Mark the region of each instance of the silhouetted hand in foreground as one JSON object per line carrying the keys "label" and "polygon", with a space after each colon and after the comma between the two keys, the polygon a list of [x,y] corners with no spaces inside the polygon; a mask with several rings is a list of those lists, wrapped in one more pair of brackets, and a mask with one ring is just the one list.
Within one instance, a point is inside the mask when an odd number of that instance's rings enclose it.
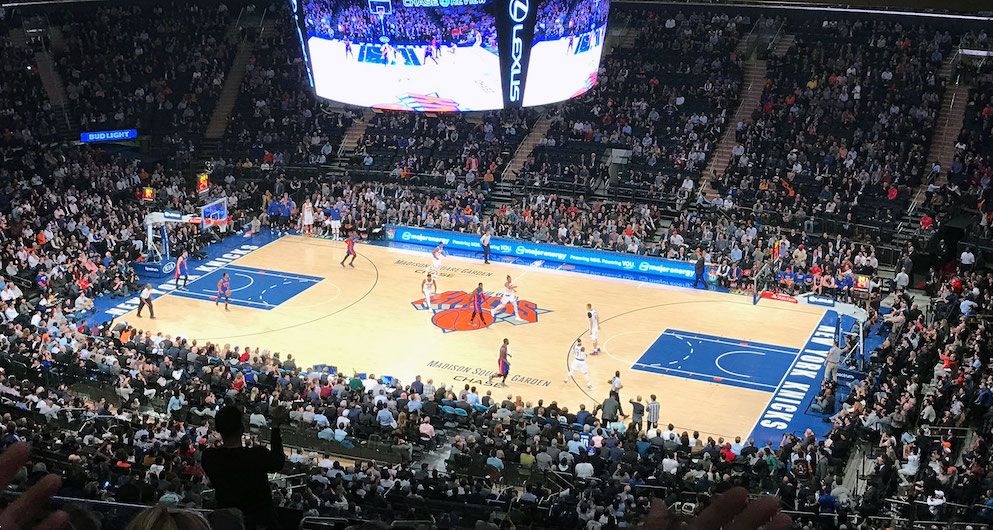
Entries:
{"label": "silhouetted hand in foreground", "polygon": [[661,499],[653,501],[650,512],[646,515],[639,528],[646,530],[674,530],[685,528],[692,530],[757,530],[761,527],[765,530],[788,530],[793,522],[787,515],[780,513],[780,502],[778,498],[767,496],[749,501],[747,492],[744,488],[736,487],[714,498],[709,506],[689,521],[687,526],[683,527],[681,522],[670,513]]}
{"label": "silhouetted hand in foreground", "polygon": [[[5,508],[0,514],[0,530],[25,530],[31,528],[38,530],[60,530],[68,527],[68,518],[65,512],[57,511],[50,514],[38,524],[34,524],[49,500],[59,489],[61,481],[57,476],[50,474],[44,477]],[[0,490],[6,489],[7,486],[20,469],[28,460],[30,450],[27,444],[19,443],[9,447],[0,456]]]}

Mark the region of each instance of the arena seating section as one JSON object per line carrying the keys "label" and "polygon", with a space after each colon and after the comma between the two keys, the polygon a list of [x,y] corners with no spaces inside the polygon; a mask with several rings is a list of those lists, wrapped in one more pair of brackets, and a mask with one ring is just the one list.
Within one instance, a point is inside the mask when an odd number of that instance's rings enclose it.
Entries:
{"label": "arena seating section", "polygon": [[[792,215],[801,210],[824,221],[818,229],[854,235],[854,224],[894,227],[909,203],[910,190],[920,184],[945,81],[937,75],[945,58],[955,43],[950,35],[924,27],[877,21],[854,23],[812,21],[795,30],[796,44],[781,58],[769,57],[769,81],[762,96],[761,107],[753,113],[751,123],[737,133],[740,148],[732,159],[730,170],[718,187],[722,194],[730,194],[738,204],[750,206],[761,203],[763,211]],[[799,225],[793,220],[782,219],[788,224]]]}
{"label": "arena seating section", "polygon": [[371,120],[350,167],[353,174],[366,175],[389,173],[395,178],[416,179],[454,184],[460,182],[479,185],[485,182],[493,183],[506,165],[534,122],[534,111],[490,112],[481,117],[468,119],[461,114],[433,116],[400,112],[377,113]]}
{"label": "arena seating section", "polygon": [[[0,64],[2,68],[3,82],[0,86],[0,101],[4,102],[0,114],[0,131],[3,135],[0,141],[4,147],[22,146],[43,139],[50,139],[56,131],[50,104],[38,76],[30,69],[34,62],[34,55],[30,47],[18,45],[5,38],[0,45]],[[5,36],[9,29],[7,25],[0,23],[0,30]]]}
{"label": "arena seating section", "polygon": [[74,122],[83,130],[104,130],[136,128],[148,134],[176,135],[187,141],[198,141],[206,126],[236,50],[239,33],[231,30],[231,23],[237,15],[226,4],[202,5],[177,2],[166,2],[153,5],[143,4],[100,5],[61,10],[51,16],[64,37],[64,49],[59,52],[57,59]]}
{"label": "arena seating section", "polygon": [[224,157],[258,166],[267,163],[272,166],[325,163],[336,155],[345,131],[352,122],[351,113],[328,112],[307,87],[306,69],[288,7],[278,3],[271,15],[271,27],[260,37],[242,83],[241,92],[232,115],[223,145]]}
{"label": "arena seating section", "polygon": [[556,122],[519,176],[531,190],[587,194],[603,185],[607,179],[604,163],[606,149],[615,148],[633,151],[631,162],[609,189],[610,195],[627,199],[658,199],[673,195],[685,178],[697,181],[727,122],[737,106],[741,81],[741,68],[734,51],[740,39],[748,30],[747,19],[731,20],[728,16],[678,13],[669,17],[648,12],[638,19],[640,36],[632,48],[619,48],[604,59],[596,85],[585,95],[565,105],[561,112],[562,121]]}
{"label": "arena seating section", "polygon": [[[22,439],[34,444],[32,471],[16,478],[11,490],[20,492],[50,470],[65,478],[62,494],[101,514],[103,529],[123,528],[137,511],[120,503],[213,507],[212,493],[198,464],[198,447],[217,404],[227,399],[245,406],[252,436],[268,439],[269,395],[304,405],[292,411],[284,442],[294,450],[273,490],[287,522],[321,515],[323,528],[343,528],[360,521],[423,521],[434,527],[474,526],[476,520],[560,528],[633,526],[655,496],[691,509],[734,484],[778,496],[801,524],[832,529],[856,516],[873,527],[906,517],[949,529],[952,522],[990,522],[993,381],[986,344],[993,338],[985,320],[962,317],[963,299],[990,304],[990,279],[970,271],[931,281],[933,322],[897,287],[867,330],[878,336],[866,380],[850,388],[825,383],[816,401],[831,429],[827,437],[784,437],[781,444],[755,448],[746,440],[711,439],[664,424],[644,430],[614,430],[606,417],[428,381],[386,383],[325,367],[298,367],[289,355],[191,343],[125,322],[102,326],[89,320],[94,296],[131,297],[141,286],[129,263],[143,251],[141,220],[150,207],[184,209],[200,200],[189,185],[190,167],[183,158],[152,160],[57,140],[55,118],[33,65],[32,47],[5,40],[0,49],[4,78],[0,88],[0,329],[0,446]],[[701,245],[713,259],[749,268],[758,254],[772,261],[787,292],[829,289],[800,279],[877,272],[873,247],[848,238],[857,223],[894,227],[927,174],[927,153],[945,85],[937,73],[961,36],[920,22],[792,20],[786,24],[797,43],[782,57],[770,57],[761,107],[736,130],[741,149],[715,187],[729,201],[696,199],[701,174],[733,116],[741,94],[742,68],[736,49],[753,22],[712,11],[623,11],[618,16],[642,35],[605,58],[598,84],[581,98],[552,110],[456,117],[375,112],[341,176],[314,169],[333,159],[359,111],[335,109],[311,95],[285,5],[271,5],[272,27],[247,35],[232,24],[241,5],[193,7],[183,1],[160,4],[89,5],[49,15],[67,44],[56,55],[72,121],[82,129],[137,128],[152,136],[172,138],[178,152],[198,147],[240,39],[259,39],[218,156],[232,161],[215,172],[210,197],[227,197],[238,227],[259,213],[263,193],[355,198],[362,226],[393,222],[467,231],[486,223],[502,235],[679,258]],[[929,189],[923,211],[948,219],[951,205],[990,213],[993,100],[991,69],[961,66],[972,88],[950,182]],[[555,122],[519,175],[500,175],[537,121],[551,115]],[[173,247],[198,252],[219,236],[190,225],[171,233]],[[602,162],[608,147],[634,151],[629,167],[611,177]],[[865,488],[852,492],[843,474],[852,454],[865,458],[857,473]],[[497,204],[488,192],[503,178],[517,188],[511,200]],[[570,444],[580,432],[593,436],[598,449],[589,455]],[[155,203],[139,203],[135,193],[146,184],[161,190]],[[682,200],[670,227],[665,203]],[[375,416],[384,407],[395,424],[383,424]],[[905,268],[912,255],[899,251],[894,261]]]}

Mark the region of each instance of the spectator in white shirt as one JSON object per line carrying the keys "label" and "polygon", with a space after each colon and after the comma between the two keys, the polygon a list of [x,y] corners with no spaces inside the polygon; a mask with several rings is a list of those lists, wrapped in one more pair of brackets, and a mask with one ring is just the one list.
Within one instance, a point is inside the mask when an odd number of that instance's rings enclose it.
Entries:
{"label": "spectator in white shirt", "polygon": [[589,462],[578,462],[575,467],[575,473],[577,478],[581,479],[585,479],[593,477],[594,473],[594,469],[593,465]]}
{"label": "spectator in white shirt", "polygon": [[972,269],[974,265],[976,260],[975,256],[970,249],[966,248],[960,255],[960,269],[962,272],[966,272]]}
{"label": "spectator in white shirt", "polygon": [[19,298],[23,295],[22,291],[18,288],[11,282],[7,282],[4,288],[0,293],[0,301],[5,302],[10,302]]}
{"label": "spectator in white shirt", "polygon": [[910,283],[910,279],[909,275],[905,269],[901,269],[896,275],[894,279],[895,286],[899,289],[906,289]]}

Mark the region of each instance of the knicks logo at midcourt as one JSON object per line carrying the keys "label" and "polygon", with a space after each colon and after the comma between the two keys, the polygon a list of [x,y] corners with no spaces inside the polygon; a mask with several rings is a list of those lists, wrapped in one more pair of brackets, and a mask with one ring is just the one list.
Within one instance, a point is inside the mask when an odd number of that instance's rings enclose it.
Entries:
{"label": "knicks logo at midcourt", "polygon": [[[431,304],[435,311],[431,321],[445,332],[462,331],[471,331],[485,328],[495,323],[506,323],[517,325],[537,323],[539,314],[550,312],[540,308],[533,302],[526,300],[519,300],[513,304],[502,308],[497,314],[492,313],[501,305],[501,298],[488,293],[484,295],[482,317],[472,318],[472,294],[464,291],[448,291],[431,296]],[[424,297],[411,302],[415,309],[425,311],[430,309]]]}

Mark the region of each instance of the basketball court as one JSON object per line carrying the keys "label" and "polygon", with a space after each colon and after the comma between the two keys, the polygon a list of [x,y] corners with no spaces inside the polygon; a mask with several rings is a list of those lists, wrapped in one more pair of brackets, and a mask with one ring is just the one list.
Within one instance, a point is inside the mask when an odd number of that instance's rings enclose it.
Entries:
{"label": "basketball court", "polygon": [[[674,423],[678,429],[728,437],[746,437],[778,420],[787,421],[809,404],[809,390],[819,387],[820,364],[833,332],[832,312],[817,306],[765,300],[754,306],[750,297],[582,273],[537,262],[526,266],[507,256],[488,265],[473,256],[448,256],[438,277],[437,312],[429,311],[419,287],[430,262],[430,247],[359,245],[355,268],[341,267],[344,242],[299,236],[246,244],[194,268],[188,290],[174,290],[171,279],[159,285],[155,320],[136,318],[128,300],[115,315],[139,328],[232,346],[256,347],[293,355],[299,366],[330,365],[347,374],[358,372],[411,380],[416,375],[460,388],[469,383],[501,400],[510,394],[528,401],[555,401],[575,412],[582,403],[590,410],[608,394],[610,378],[619,370],[623,381],[622,404],[629,410],[627,400],[656,394],[662,406],[662,423]],[[565,383],[571,344],[580,337],[590,350],[587,302],[600,312],[602,354],[589,357],[591,391],[581,373]],[[495,309],[507,274],[520,289],[520,318],[509,308],[487,319],[488,327],[470,324],[470,293],[480,281],[489,295],[484,307]],[[503,337],[510,339],[511,369],[506,388],[488,384]],[[225,271],[231,279],[231,310],[215,303],[217,281]],[[804,389],[787,380],[792,373],[811,379]]]}

